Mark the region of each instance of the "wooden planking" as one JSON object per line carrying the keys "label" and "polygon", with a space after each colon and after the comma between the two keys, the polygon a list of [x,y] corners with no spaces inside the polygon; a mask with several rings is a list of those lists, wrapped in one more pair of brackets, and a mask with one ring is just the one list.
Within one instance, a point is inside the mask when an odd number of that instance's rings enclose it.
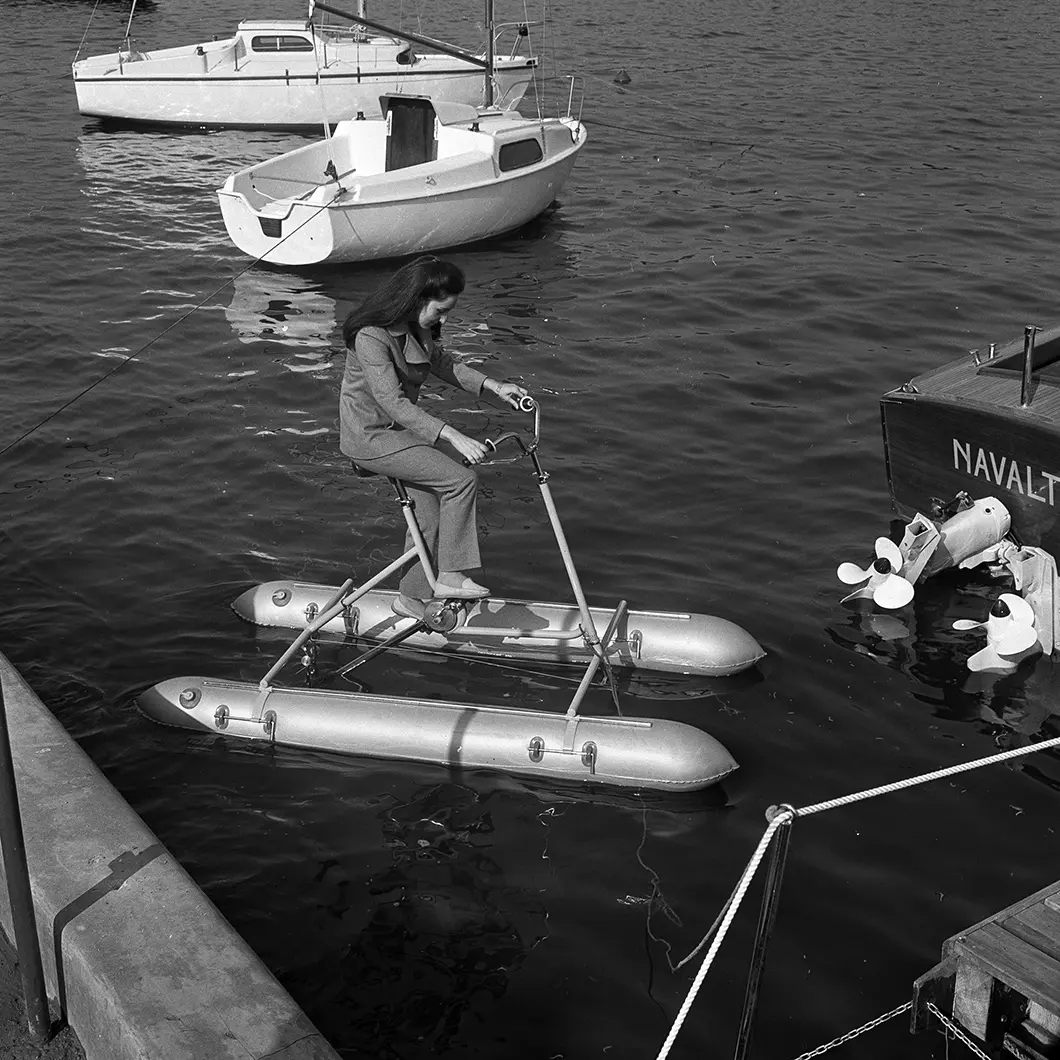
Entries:
{"label": "wooden planking", "polygon": [[991,1003],[994,992],[994,976],[976,960],[961,959],[957,962],[952,1009],[952,1017],[972,1034],[982,1040],[987,1040],[991,1013]]}
{"label": "wooden planking", "polygon": [[1060,962],[1060,913],[1043,902],[1032,906],[1012,916],[1000,921],[1001,925],[1006,930],[1053,959]]}
{"label": "wooden planking", "polygon": [[1003,910],[988,917],[947,940],[944,946],[944,956],[949,956],[964,938],[988,924],[1013,916],[1039,903],[1044,903],[1054,909],[1060,910],[1060,882],[1054,882],[1007,907]]}
{"label": "wooden planking", "polygon": [[942,1013],[951,1013],[953,1009],[955,982],[958,961],[956,957],[948,957],[919,978],[914,982],[913,1003],[910,1031],[915,1034],[928,1029],[934,1019],[927,1009],[927,1002],[932,1002]]}
{"label": "wooden planking", "polygon": [[1060,430],[1051,423],[971,403],[959,404],[936,395],[887,395],[881,402],[889,484],[893,500],[904,513],[927,512],[933,496],[947,499],[964,490],[976,497],[995,496],[1011,513],[1013,528],[1023,544],[1040,547],[1060,556],[1060,502],[1056,487],[1060,473]]}
{"label": "wooden planking", "polygon": [[979,371],[970,357],[965,357],[918,376],[911,381],[919,392],[957,401],[973,401],[1011,412],[1016,415],[1043,418],[1055,421],[1060,413],[1060,389],[1055,378],[1036,374],[1032,382],[1031,403],[1025,410],[1020,404],[1022,381],[1019,373],[986,370]]}
{"label": "wooden planking", "polygon": [[992,921],[952,941],[956,952],[962,957],[975,961],[999,980],[1050,1012],[1060,1015],[1060,962]]}
{"label": "wooden planking", "polygon": [[1052,883],[945,941],[942,962],[915,982],[911,1030],[916,1032],[933,1026],[926,1004],[931,1000],[998,1055],[1004,1039],[1005,1054],[1025,1060],[1043,1060],[1060,1056],[1060,882]]}

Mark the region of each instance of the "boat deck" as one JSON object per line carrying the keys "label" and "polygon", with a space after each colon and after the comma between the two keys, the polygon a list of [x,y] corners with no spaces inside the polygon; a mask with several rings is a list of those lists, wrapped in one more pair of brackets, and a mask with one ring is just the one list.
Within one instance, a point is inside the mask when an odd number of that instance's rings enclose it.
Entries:
{"label": "boat deck", "polygon": [[926,1007],[929,1001],[981,1043],[991,1055],[1009,1055],[1029,1060],[1044,1060],[1060,1055],[1060,882],[1054,883],[947,940],[942,948],[943,960],[914,983],[913,1031],[938,1027],[938,1022]]}
{"label": "boat deck", "polygon": [[995,348],[992,358],[988,353],[978,352],[948,363],[914,378],[903,390],[914,387],[917,393],[943,400],[987,406],[999,411],[1035,415],[1050,419],[1060,418],[1060,325],[1039,333],[1035,346],[1033,361],[1033,375],[1029,407],[1022,407],[1023,340],[1019,339]]}

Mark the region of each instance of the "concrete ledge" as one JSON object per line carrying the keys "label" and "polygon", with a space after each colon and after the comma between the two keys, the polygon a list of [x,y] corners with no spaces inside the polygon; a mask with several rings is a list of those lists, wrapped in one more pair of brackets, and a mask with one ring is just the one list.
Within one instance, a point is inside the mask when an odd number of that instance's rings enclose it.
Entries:
{"label": "concrete ledge", "polygon": [[[8,718],[31,881],[48,992],[80,1039],[88,1060],[246,1060],[338,1060],[338,1056],[270,972],[57,721],[4,656],[0,655],[0,676]],[[6,883],[0,863],[0,921],[10,940],[13,934]]]}

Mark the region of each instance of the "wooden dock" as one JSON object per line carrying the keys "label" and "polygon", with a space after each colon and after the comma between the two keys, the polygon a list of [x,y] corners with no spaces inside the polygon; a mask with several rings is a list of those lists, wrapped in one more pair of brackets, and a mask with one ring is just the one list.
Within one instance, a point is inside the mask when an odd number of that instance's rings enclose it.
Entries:
{"label": "wooden dock", "polygon": [[1056,1060],[1060,1055],[1060,882],[1057,882],[948,939],[943,946],[942,961],[915,982],[912,1030],[940,1029],[939,1022],[926,1007],[929,1001],[975,1039],[989,1057],[1025,1060]]}

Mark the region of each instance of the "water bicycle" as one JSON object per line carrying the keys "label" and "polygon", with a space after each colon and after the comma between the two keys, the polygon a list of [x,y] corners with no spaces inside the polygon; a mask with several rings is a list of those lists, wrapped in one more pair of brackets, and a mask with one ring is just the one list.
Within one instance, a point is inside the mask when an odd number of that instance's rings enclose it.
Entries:
{"label": "water bicycle", "polygon": [[[738,767],[721,743],[697,727],[665,719],[587,716],[579,711],[597,673],[627,668],[719,677],[745,672],[766,654],[755,639],[731,620],[698,614],[632,610],[623,599],[614,608],[592,607],[587,603],[540,459],[541,408],[531,397],[522,399],[520,409],[535,416],[531,441],[514,431],[484,443],[493,454],[504,444],[518,448],[516,457],[488,462],[530,461],[574,596],[574,604],[497,598],[432,600],[421,617],[400,617],[391,609],[398,592],[378,587],[413,560],[420,563],[431,589],[438,589],[434,565],[403,482],[390,478],[413,544],[401,556],[358,586],[351,577],[338,587],[285,580],[263,583],[239,595],[232,605],[237,614],[254,625],[299,630],[296,637],[258,683],[200,677],[180,677],[161,682],[141,694],[137,704],[150,717],[162,723],[252,740],[380,758],[418,761],[463,768],[481,768],[566,781],[577,780],[645,790],[692,791],[708,787]],[[312,671],[320,634],[373,644],[331,676],[345,676],[383,652],[404,644],[468,658],[578,664],[585,670],[564,713],[327,689],[282,687],[275,680],[296,655]],[[374,474],[354,465],[361,478]]]}

